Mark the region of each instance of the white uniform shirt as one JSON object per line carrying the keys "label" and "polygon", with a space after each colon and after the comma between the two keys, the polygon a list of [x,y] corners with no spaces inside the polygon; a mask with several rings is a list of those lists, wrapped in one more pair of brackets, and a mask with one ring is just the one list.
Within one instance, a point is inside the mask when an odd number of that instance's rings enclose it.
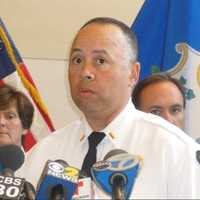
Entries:
{"label": "white uniform shirt", "polygon": [[[131,101],[127,105],[124,109],[106,128],[102,130],[107,135],[98,146],[97,153],[97,160],[103,160],[104,156],[112,149],[123,149],[132,154],[137,155],[143,158],[143,166],[135,182],[130,198],[142,199],[149,198],[157,199],[168,198],[181,198],[185,199],[192,198],[200,198],[200,184],[196,184],[200,181],[200,165],[196,158],[196,152],[199,147],[192,139],[179,129],[161,118],[151,114],[147,114],[136,110]],[[84,158],[88,150],[88,142],[87,138],[92,131],[85,119],[81,119],[73,122],[64,128],[55,132],[38,143],[28,154],[26,162],[22,168],[16,175],[23,177],[35,185],[36,185],[41,174],[45,164],[48,159],[52,160],[61,159],[65,160],[71,166],[81,169]],[[95,198],[111,198],[95,186]]]}

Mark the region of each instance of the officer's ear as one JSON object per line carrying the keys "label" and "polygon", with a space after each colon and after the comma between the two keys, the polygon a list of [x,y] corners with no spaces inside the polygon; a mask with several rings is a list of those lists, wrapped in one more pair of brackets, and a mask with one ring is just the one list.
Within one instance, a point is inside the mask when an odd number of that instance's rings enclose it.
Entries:
{"label": "officer's ear", "polygon": [[134,62],[136,63],[131,64],[131,69],[129,77],[130,82],[130,86],[133,88],[135,86],[139,79],[140,71],[140,63],[138,62]]}

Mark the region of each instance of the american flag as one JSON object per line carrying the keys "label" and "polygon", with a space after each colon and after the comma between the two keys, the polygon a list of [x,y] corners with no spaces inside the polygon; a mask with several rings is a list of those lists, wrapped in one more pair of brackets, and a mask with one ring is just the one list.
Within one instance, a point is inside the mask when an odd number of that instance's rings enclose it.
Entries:
{"label": "american flag", "polygon": [[33,123],[31,128],[25,136],[24,141],[24,148],[26,152],[40,139],[44,137],[54,130],[54,128],[46,107],[42,101],[38,90],[33,80],[18,51],[5,26],[3,22],[0,17],[0,84],[6,83],[11,85],[21,90],[29,97],[33,104],[35,108],[35,113]]}

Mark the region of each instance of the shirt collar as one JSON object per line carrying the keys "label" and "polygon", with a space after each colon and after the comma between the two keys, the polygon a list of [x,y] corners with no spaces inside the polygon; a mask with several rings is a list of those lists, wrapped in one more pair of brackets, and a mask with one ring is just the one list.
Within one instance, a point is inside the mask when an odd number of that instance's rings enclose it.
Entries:
{"label": "shirt collar", "polygon": [[[134,114],[136,109],[135,108],[133,104],[131,99],[130,99],[124,109],[116,116],[114,120],[109,123],[101,132],[104,132],[112,142],[117,143],[123,135],[124,124],[127,123],[122,121],[127,120],[127,116],[130,112],[133,114]],[[80,137],[80,141],[84,142],[91,133],[93,131],[87,121],[85,117],[82,117],[82,125]]]}
{"label": "shirt collar", "polygon": [[131,98],[123,110],[117,115],[113,121],[109,124],[108,125],[103,131],[103,132],[108,133],[109,137],[115,144],[119,144],[122,140],[122,139],[125,135],[124,130],[125,132],[126,123],[128,127],[129,122],[128,124],[129,113],[135,114],[135,108],[131,100]]}
{"label": "shirt collar", "polygon": [[81,118],[82,124],[80,136],[80,141],[83,142],[84,142],[91,133],[93,131],[87,121],[85,117],[84,116]]}

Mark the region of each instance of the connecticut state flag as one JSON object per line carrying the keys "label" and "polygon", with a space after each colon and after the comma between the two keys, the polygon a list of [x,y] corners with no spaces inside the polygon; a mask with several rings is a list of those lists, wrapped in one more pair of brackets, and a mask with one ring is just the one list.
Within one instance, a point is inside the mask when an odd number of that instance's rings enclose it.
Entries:
{"label": "connecticut state flag", "polygon": [[146,0],[143,5],[131,27],[137,36],[139,48],[139,62],[140,60],[142,70],[141,75],[141,79],[153,73],[166,71],[176,78],[180,79],[186,90],[186,95],[187,101],[186,108],[185,131],[194,138],[200,138],[200,57],[200,0]]}
{"label": "connecticut state flag", "polygon": [[34,118],[32,126],[25,136],[24,147],[25,151],[27,151],[40,139],[46,136],[46,135],[54,130],[54,128],[45,106],[42,101],[38,91],[21,57],[3,22],[0,18],[0,84],[6,83],[11,85],[19,89],[23,92],[29,97],[33,104],[35,108]]}

